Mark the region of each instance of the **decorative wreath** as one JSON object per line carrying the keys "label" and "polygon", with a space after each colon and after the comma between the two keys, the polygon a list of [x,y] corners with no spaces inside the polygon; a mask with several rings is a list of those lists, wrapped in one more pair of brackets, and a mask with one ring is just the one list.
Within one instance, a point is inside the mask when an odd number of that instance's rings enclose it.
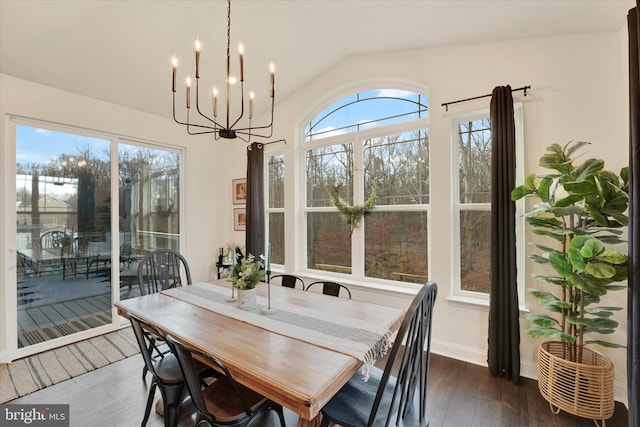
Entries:
{"label": "decorative wreath", "polygon": [[332,197],[332,202],[339,212],[342,217],[346,219],[347,223],[351,226],[351,233],[353,229],[359,227],[362,217],[368,215],[373,209],[377,199],[376,186],[373,186],[369,197],[364,204],[351,206],[347,204],[341,199],[339,197],[337,187]]}

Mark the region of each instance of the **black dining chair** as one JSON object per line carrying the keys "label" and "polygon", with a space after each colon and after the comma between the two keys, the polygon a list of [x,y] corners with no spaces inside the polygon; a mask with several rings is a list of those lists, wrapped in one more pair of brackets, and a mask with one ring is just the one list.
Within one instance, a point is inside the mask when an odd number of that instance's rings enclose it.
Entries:
{"label": "black dining chair", "polygon": [[[281,427],[286,427],[282,406],[272,401],[252,390],[236,382],[224,364],[216,358],[184,345],[167,335],[165,339],[172,351],[177,357],[189,390],[192,401],[197,411],[196,426],[206,425],[211,426],[244,427],[251,423],[257,415],[269,411],[275,411],[279,416]],[[196,361],[194,356],[201,360],[205,360],[221,374],[216,380],[203,388],[196,369]]]}
{"label": "black dining chair", "polygon": [[437,293],[437,284],[428,281],[420,290],[412,302],[405,315],[383,370],[372,366],[368,381],[363,381],[361,373],[355,374],[322,409],[322,427],[327,427],[330,422],[349,427],[370,427],[387,426],[410,427],[429,427],[429,419],[426,413],[427,390],[430,353],[432,315]]}
{"label": "black dining chair", "polygon": [[[270,283],[275,284],[277,283],[273,283],[273,279],[279,279],[280,285],[284,287],[292,288],[296,288],[300,284],[302,291],[306,288],[303,280],[299,277],[294,275],[284,274],[275,275],[270,277]],[[278,282],[278,280],[275,281]]]}
{"label": "black dining chair", "polygon": [[322,293],[326,295],[330,295],[332,296],[339,297],[341,290],[344,290],[348,296],[348,300],[352,298],[351,293],[348,287],[339,283],[330,281],[317,281],[310,284],[306,289],[307,291],[315,285],[317,287],[322,285]]}
{"label": "black dining chair", "polygon": [[[143,420],[140,426],[145,426],[148,420],[154,399],[156,387],[160,390],[164,407],[163,413],[166,426],[177,426],[183,397],[187,389],[178,361],[171,352],[153,354],[150,350],[154,344],[150,341],[150,337],[160,335],[158,331],[149,324],[129,313],[128,315],[146,367],[153,377],[150,387]],[[152,331],[151,335],[145,331]]]}
{"label": "black dining chair", "polygon": [[[138,283],[141,295],[145,295],[158,292],[166,289],[192,284],[192,280],[188,263],[184,257],[176,251],[168,249],[157,249],[144,257],[140,262],[137,268]],[[169,351],[163,344],[161,337],[151,335],[145,330],[149,343],[149,350],[155,360],[159,354],[163,354]],[[143,379],[146,377],[147,367],[145,364],[142,375]]]}
{"label": "black dining chair", "polygon": [[187,261],[179,252],[168,249],[158,249],[146,255],[141,261],[137,268],[138,281],[141,295],[155,293],[167,289],[192,284],[190,270]]}

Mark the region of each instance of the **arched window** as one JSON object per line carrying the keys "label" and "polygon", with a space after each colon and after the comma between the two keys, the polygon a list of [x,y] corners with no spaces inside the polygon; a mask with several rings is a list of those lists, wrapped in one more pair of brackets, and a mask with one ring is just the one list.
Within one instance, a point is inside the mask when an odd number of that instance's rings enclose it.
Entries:
{"label": "arched window", "polygon": [[[380,89],[353,94],[327,107],[311,119],[305,129],[304,156],[304,169],[305,195],[302,208],[305,215],[306,268],[350,276],[355,279],[372,278],[419,283],[425,283],[428,273],[427,237],[429,208],[429,130],[428,99],[425,95],[404,90]],[[348,206],[363,206],[376,192],[375,208],[364,218],[350,225],[340,213],[334,204],[334,195]]]}

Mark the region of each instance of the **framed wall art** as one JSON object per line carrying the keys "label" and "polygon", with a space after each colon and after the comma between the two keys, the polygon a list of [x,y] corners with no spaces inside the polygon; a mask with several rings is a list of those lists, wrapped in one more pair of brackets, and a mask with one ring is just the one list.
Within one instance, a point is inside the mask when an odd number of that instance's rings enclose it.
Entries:
{"label": "framed wall art", "polygon": [[233,209],[234,215],[234,230],[237,231],[242,231],[246,230],[246,209],[244,208],[235,208]]}
{"label": "framed wall art", "polygon": [[233,179],[232,184],[233,204],[246,204],[247,187],[246,178],[242,178],[240,179]]}

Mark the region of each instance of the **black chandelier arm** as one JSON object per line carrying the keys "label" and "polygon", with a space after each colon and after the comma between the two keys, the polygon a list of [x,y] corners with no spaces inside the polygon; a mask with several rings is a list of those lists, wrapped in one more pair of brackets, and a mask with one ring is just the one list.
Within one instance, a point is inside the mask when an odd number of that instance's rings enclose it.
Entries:
{"label": "black chandelier arm", "polygon": [[[187,127],[187,133],[191,135],[198,135],[212,133],[217,133],[217,129],[213,128],[209,126],[191,123],[189,123],[188,118],[188,110],[187,113],[187,122],[183,122],[177,119],[175,112],[175,104],[174,102],[173,111],[173,118],[176,123],[183,125]],[[192,132],[189,127],[195,127],[199,128],[208,129],[206,131],[198,132]],[[175,99],[175,93],[174,96]]]}
{"label": "black chandelier arm", "polygon": [[[213,120],[208,116],[201,112],[200,108],[199,107],[199,78],[196,78],[196,109],[200,116],[202,117],[213,124],[213,127],[207,126],[207,128],[217,130],[221,128],[223,127],[215,120],[215,115]],[[174,104],[175,102],[175,96],[174,98]],[[206,126],[204,125],[199,125],[202,126]]]}

